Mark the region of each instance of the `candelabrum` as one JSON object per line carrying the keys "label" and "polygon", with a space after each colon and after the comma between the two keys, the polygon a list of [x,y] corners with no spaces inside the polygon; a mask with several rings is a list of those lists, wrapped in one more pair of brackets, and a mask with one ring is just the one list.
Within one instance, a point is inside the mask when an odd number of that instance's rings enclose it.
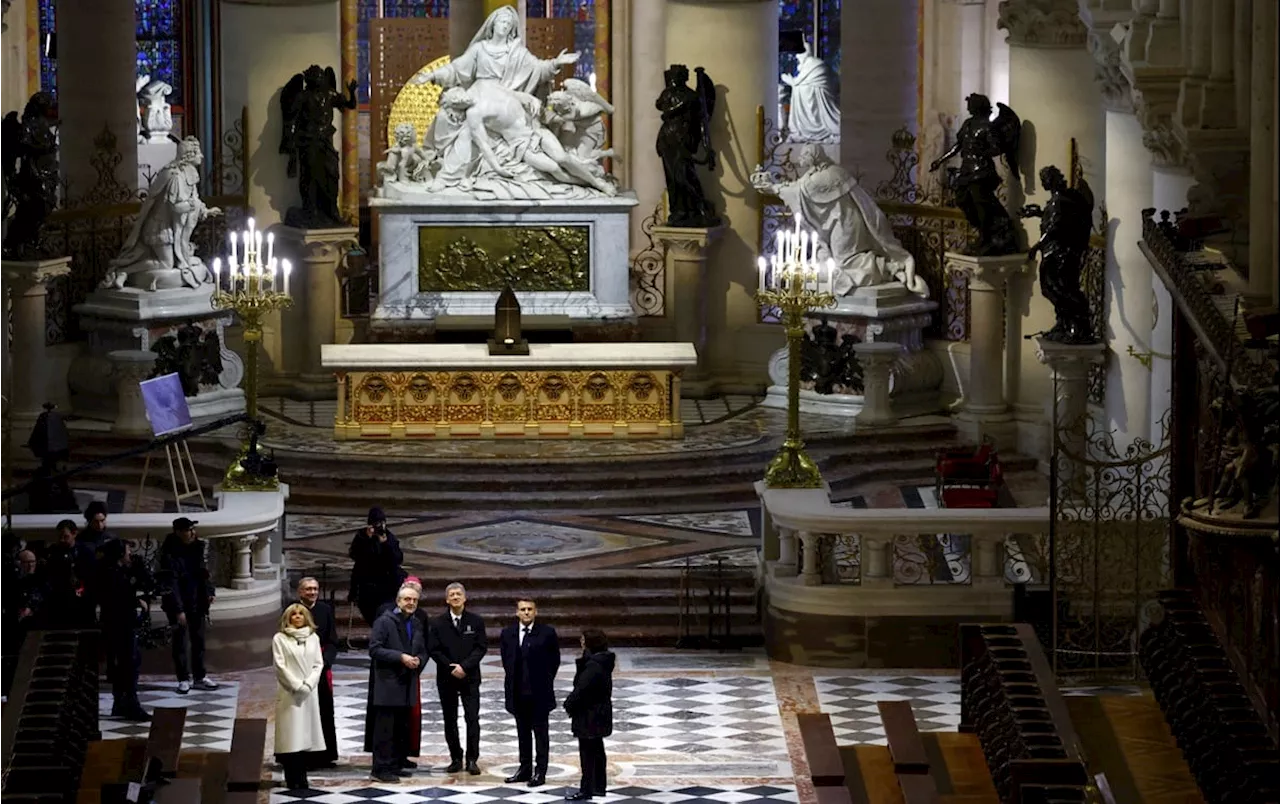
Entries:
{"label": "candelabrum", "polygon": [[225,490],[272,490],[279,487],[275,476],[260,476],[245,469],[244,462],[252,450],[256,451],[255,427],[258,421],[258,355],[263,332],[262,327],[264,317],[270,313],[290,306],[292,302],[289,292],[291,266],[288,260],[278,260],[274,255],[274,234],[265,235],[265,257],[263,252],[264,236],[250,217],[247,228],[243,233],[231,232],[226,285],[223,285],[221,258],[214,258],[213,265],[215,292],[212,299],[214,309],[234,309],[241,323],[245,350],[245,387],[246,413],[250,420],[249,434],[238,457],[227,470],[223,484]]}
{"label": "candelabrum", "polygon": [[817,256],[818,234],[802,231],[798,214],[794,231],[779,231],[776,252],[769,260],[762,256],[758,259],[759,283],[756,299],[763,306],[778,309],[786,333],[788,349],[788,394],[787,423],[784,443],[765,471],[765,484],[771,488],[821,488],[822,480],[818,467],[805,452],[800,430],[799,407],[801,345],[805,334],[804,316],[807,311],[834,306],[836,299],[832,291],[835,271],[834,260],[828,259],[821,267]]}

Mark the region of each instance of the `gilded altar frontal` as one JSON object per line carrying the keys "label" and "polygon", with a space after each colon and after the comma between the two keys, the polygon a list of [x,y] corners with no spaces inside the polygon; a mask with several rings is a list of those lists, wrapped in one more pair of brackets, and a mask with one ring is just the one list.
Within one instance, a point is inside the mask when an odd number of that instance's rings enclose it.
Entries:
{"label": "gilded altar frontal", "polygon": [[447,225],[418,227],[419,251],[418,292],[422,293],[448,291],[498,291],[509,285],[514,291],[588,291],[590,287],[590,235],[588,226],[501,226],[463,227]]}

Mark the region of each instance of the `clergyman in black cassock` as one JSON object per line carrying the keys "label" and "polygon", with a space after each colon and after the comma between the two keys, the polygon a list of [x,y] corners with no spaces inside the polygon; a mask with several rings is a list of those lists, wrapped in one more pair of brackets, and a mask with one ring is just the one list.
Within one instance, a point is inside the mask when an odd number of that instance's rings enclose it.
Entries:
{"label": "clergyman in black cassock", "polygon": [[465,755],[466,771],[472,775],[480,775],[478,761],[480,742],[479,708],[480,664],[487,651],[487,641],[483,618],[464,609],[466,597],[463,584],[451,583],[446,589],[446,599],[449,609],[431,622],[430,658],[437,664],[437,684],[446,739],[452,760],[445,772],[456,773],[463,769],[464,753],[459,737],[457,723],[458,701],[462,702],[467,734]]}
{"label": "clergyman in black cassock", "polygon": [[371,633],[369,650],[371,661],[368,703],[371,713],[365,735],[365,747],[373,756],[373,778],[378,781],[393,782],[411,773],[406,769],[413,766],[407,759],[409,718],[414,698],[413,686],[419,683],[420,675],[428,658],[426,644],[427,638],[413,616],[418,601],[417,590],[404,586],[397,595],[397,609],[376,617]]}
{"label": "clergyman in black cassock", "polygon": [[516,720],[520,763],[516,773],[506,779],[506,783],[527,782],[530,788],[545,784],[549,750],[549,714],[556,706],[554,683],[561,661],[558,635],[553,627],[536,621],[537,611],[534,601],[520,599],[517,603],[517,622],[505,627],[500,635],[500,652],[505,673],[505,708]]}
{"label": "clergyman in black cassock", "polygon": [[338,756],[338,752],[334,713],[334,694],[332,669],[339,649],[339,640],[335,615],[332,606],[327,602],[320,599],[320,587],[317,578],[308,576],[301,579],[297,587],[298,602],[307,607],[312,616],[321,645],[324,667],[318,689],[322,726],[325,742],[325,751],[316,755],[315,764],[321,768],[335,766]]}

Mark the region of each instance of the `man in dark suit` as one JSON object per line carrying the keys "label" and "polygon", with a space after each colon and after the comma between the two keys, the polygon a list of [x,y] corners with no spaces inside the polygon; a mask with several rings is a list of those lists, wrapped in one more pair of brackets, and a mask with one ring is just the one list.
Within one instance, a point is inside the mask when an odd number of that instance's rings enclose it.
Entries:
{"label": "man in dark suit", "polygon": [[407,752],[409,726],[408,720],[414,698],[413,686],[419,683],[421,673],[427,660],[427,637],[417,625],[413,615],[418,606],[418,594],[412,587],[402,587],[396,597],[397,608],[378,616],[371,631],[369,650],[371,662],[368,702],[371,715],[366,738],[373,755],[373,779],[382,782],[396,782],[399,778],[411,775]]}
{"label": "man in dark suit", "polygon": [[301,579],[297,587],[297,600],[311,612],[322,649],[324,668],[318,688],[322,726],[325,740],[325,751],[315,755],[315,768],[331,768],[335,766],[338,756],[334,711],[332,668],[339,650],[339,641],[334,611],[328,602],[320,600],[320,585],[316,578],[308,576]]}
{"label": "man in dark suit", "polygon": [[430,656],[437,666],[437,685],[451,762],[445,771],[456,774],[464,768],[464,753],[459,738],[457,723],[458,700],[462,702],[467,733],[465,768],[470,775],[479,775],[478,759],[480,742],[479,707],[480,664],[487,651],[487,641],[482,617],[465,610],[466,595],[464,585],[454,582],[446,587],[446,600],[449,610],[432,620]]}
{"label": "man in dark suit", "polygon": [[[535,622],[537,613],[535,601],[522,599],[517,601],[517,622],[505,627],[500,635],[500,651],[505,674],[505,708],[516,720],[520,764],[515,774],[506,779],[506,783],[527,782],[528,787],[538,787],[544,784],[548,764],[549,742],[548,715],[556,707],[554,682],[560,663],[558,635],[552,626]],[[533,758],[536,741],[536,764]]]}

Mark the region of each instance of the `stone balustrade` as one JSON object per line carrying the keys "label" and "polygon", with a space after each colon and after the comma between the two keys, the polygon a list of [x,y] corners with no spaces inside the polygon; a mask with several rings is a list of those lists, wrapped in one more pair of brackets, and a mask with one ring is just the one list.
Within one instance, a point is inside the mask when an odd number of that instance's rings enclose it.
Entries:
{"label": "stone balustrade", "polygon": [[[210,615],[219,621],[242,620],[278,612],[281,604],[281,581],[283,566],[281,551],[288,486],[282,483],[279,492],[230,492],[215,490],[216,510],[188,514],[199,522],[199,534],[208,544],[208,563],[217,588],[217,597]],[[172,528],[173,513],[116,513],[109,516],[108,529],[118,537],[155,549]],[[64,514],[32,514],[11,516],[10,528],[15,535],[26,540],[52,540],[58,522],[68,517]]]}
{"label": "stone balustrade", "polygon": [[956,626],[965,621],[1007,621],[1013,617],[1014,584],[1044,585],[1050,515],[1048,507],[1005,509],[855,509],[832,506],[827,490],[773,490],[757,485],[763,513],[759,574],[765,598],[765,638],[771,656],[782,660],[858,666],[944,666],[954,656]]}

